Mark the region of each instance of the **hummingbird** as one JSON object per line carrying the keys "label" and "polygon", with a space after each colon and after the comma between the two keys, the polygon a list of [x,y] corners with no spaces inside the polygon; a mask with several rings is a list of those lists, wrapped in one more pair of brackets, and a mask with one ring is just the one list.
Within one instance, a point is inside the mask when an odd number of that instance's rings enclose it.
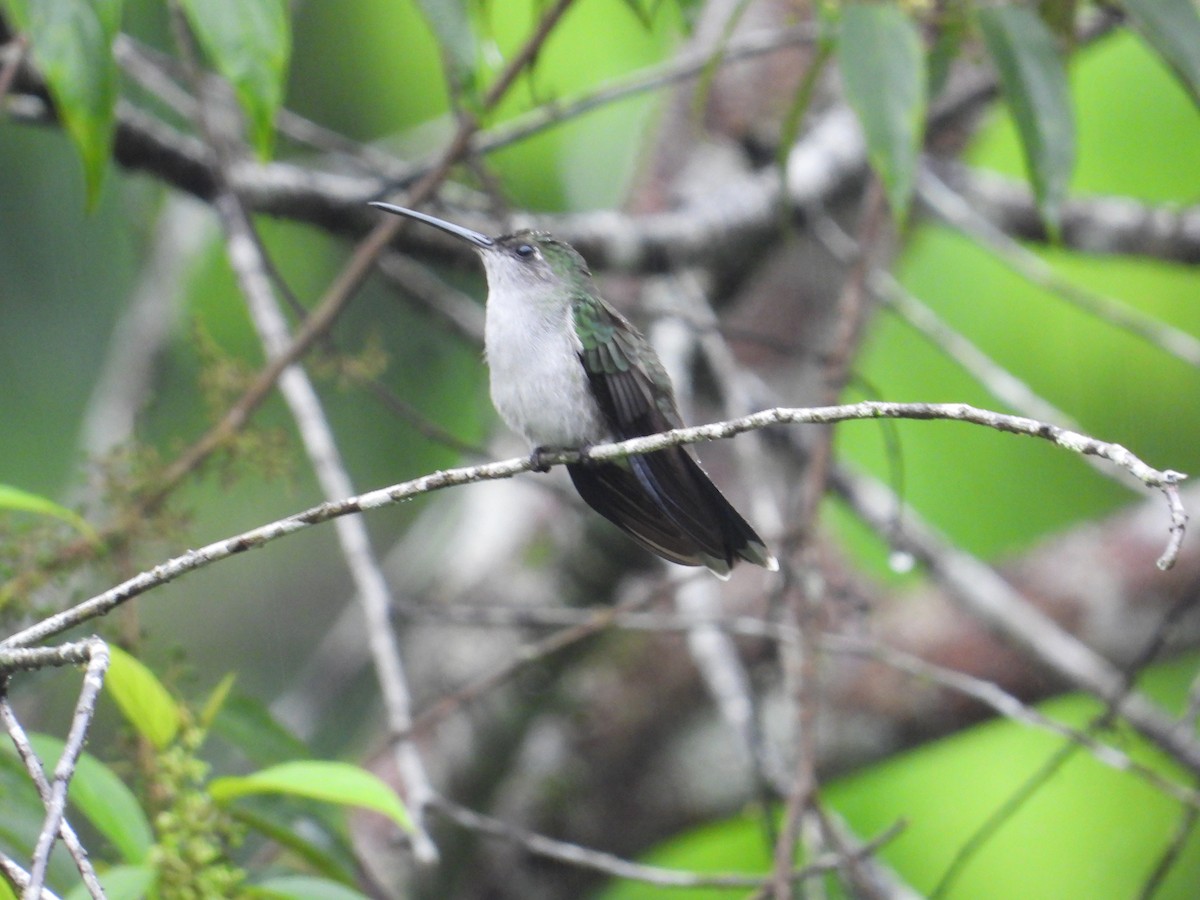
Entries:
{"label": "hummingbird", "polygon": [[[421,212],[381,202],[371,202],[373,207],[431,225],[471,244],[483,260],[488,286],[485,319],[485,357],[489,368],[491,399],[504,422],[530,442],[534,469],[547,470],[541,455],[552,450],[581,450],[598,443],[623,440],[682,427],[669,375],[646,338],[602,298],[584,259],[573,247],[545,232],[522,230],[494,238]],[[610,461],[583,461],[565,466],[577,491],[588,505],[656,555],[685,566],[704,566],[724,580],[739,559],[776,572],[779,564],[758,535],[715,486],[686,447],[678,446]]]}

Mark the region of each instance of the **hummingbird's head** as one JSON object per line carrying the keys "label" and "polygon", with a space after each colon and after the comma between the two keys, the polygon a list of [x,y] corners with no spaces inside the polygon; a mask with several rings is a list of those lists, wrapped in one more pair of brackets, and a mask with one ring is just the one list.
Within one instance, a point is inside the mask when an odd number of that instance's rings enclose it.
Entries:
{"label": "hummingbird's head", "polygon": [[562,289],[576,288],[590,281],[591,274],[583,257],[568,244],[556,239],[546,232],[523,230],[496,238],[490,247],[480,248],[488,279],[490,290],[518,290],[532,294],[555,290],[569,297],[571,291]]}
{"label": "hummingbird's head", "polygon": [[519,291],[532,297],[543,295],[561,296],[565,300],[570,298],[572,288],[581,288],[590,282],[591,274],[582,256],[569,245],[544,232],[525,230],[494,238],[424,213],[381,202],[371,202],[372,206],[388,212],[424,222],[470,243],[479,251],[485,266],[490,291]]}

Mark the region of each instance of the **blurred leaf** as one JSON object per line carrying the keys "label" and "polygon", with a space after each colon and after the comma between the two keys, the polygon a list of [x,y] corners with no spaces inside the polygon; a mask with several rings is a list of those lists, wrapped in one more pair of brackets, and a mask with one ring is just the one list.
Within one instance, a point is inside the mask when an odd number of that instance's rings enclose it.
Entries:
{"label": "blurred leaf", "polygon": [[249,120],[251,142],[261,158],[270,157],[273,145],[275,116],[281,105],[291,48],[291,35],[284,0],[181,0],[181,6],[205,53],[215,68],[233,87],[239,101]]}
{"label": "blurred leaf", "polygon": [[1073,116],[1066,73],[1053,36],[1035,13],[1025,7],[1011,6],[993,6],[979,9],[978,19],[987,48],[997,68],[1002,88],[1019,133],[1029,174],[1042,216],[1052,233],[1057,233],[1061,204],[1065,198],[1075,159],[1075,140]]}
{"label": "blurred leaf", "polygon": [[[703,0],[653,0],[621,0],[646,31],[654,29],[655,20],[663,6],[670,2],[678,10],[680,22],[686,33],[690,33],[695,25],[703,5]],[[741,15],[741,8],[733,12],[727,20],[727,27],[730,19],[739,19]],[[746,0],[741,0],[739,7],[747,6]]]}
{"label": "blurred leaf", "polygon": [[[624,6],[628,9],[644,28],[648,29],[652,27],[652,20],[653,10],[648,7],[644,8],[639,0],[622,0]],[[654,7],[657,8],[657,2]]]}
{"label": "blurred leaf", "polygon": [[224,677],[213,690],[204,705],[199,717],[199,725],[205,729],[209,728],[224,706],[236,680],[236,674],[231,672]]}
{"label": "blurred leaf", "polygon": [[[320,805],[305,799],[276,797],[268,798],[247,798],[229,812],[237,821],[289,851],[305,863],[305,868],[332,880],[349,885],[354,883],[356,860],[339,830],[339,826],[318,815],[308,815],[308,809],[297,816],[297,805],[315,807]],[[299,819],[316,828],[305,827],[303,835],[295,826]],[[325,805],[324,812],[337,813],[336,809]]]}
{"label": "blurred leaf", "polygon": [[119,25],[122,0],[0,0],[0,4],[20,29],[28,33],[34,59],[46,80],[58,114],[82,161],[89,205],[94,205],[106,170],[113,137],[119,73],[110,47]]}
{"label": "blurred leaf", "polygon": [[412,822],[398,795],[378,777],[357,766],[339,762],[310,760],[285,763],[242,777],[231,776],[216,779],[209,784],[210,794],[219,801],[227,801],[246,794],[277,793],[370,809],[388,817],[405,830],[412,830]]}
{"label": "blurred leaf", "polygon": [[939,17],[934,42],[928,53],[928,95],[931,99],[937,97],[945,85],[953,62],[959,56],[964,39],[968,33],[967,20],[964,9],[956,3],[946,8]]}
{"label": "blurred leaf", "polygon": [[307,758],[312,755],[308,747],[274,719],[265,705],[258,699],[236,695],[226,701],[213,719],[211,730],[243,753],[253,763],[260,766],[268,766]]}
{"label": "blurred leaf", "polygon": [[[736,4],[726,16],[722,26],[722,31],[700,74],[693,95],[693,115],[698,120],[702,117],[712,91],[713,83],[724,62],[728,45],[749,5],[748,0],[737,0]],[[644,27],[651,28],[651,22],[648,16],[643,20]],[[784,148],[780,147],[780,153],[784,152]]]}
{"label": "blurred leaf", "polygon": [[1075,23],[1078,6],[1078,0],[1041,0],[1038,9],[1040,16],[1052,33],[1057,36],[1063,48],[1069,50],[1074,46],[1075,38]]}
{"label": "blurred leaf", "polygon": [[895,220],[905,220],[914,183],[918,154],[924,130],[927,98],[926,73],[921,39],[915,25],[896,6],[879,4],[855,4],[845,8],[842,19],[839,50],[840,66],[847,97],[862,124],[872,165],[884,184]]}
{"label": "blurred leaf", "polygon": [[433,32],[441,49],[443,58],[450,67],[452,81],[470,91],[475,86],[478,69],[477,42],[465,0],[417,0],[417,4]]}
{"label": "blurred leaf", "polygon": [[[157,870],[148,866],[115,866],[101,872],[98,876],[100,882],[105,891],[106,900],[141,900],[146,896],[157,879]],[[91,896],[86,885],[80,883],[65,896],[64,900],[88,900]]]}
{"label": "blurred leaf", "polygon": [[281,876],[263,882],[249,888],[249,895],[254,897],[285,898],[292,900],[366,900],[366,895],[333,881],[306,876]]}
{"label": "blurred leaf", "polygon": [[786,183],[786,170],[788,158],[795,144],[806,114],[810,106],[815,89],[834,49],[832,41],[821,39],[818,44],[801,82],[794,95],[782,122],[780,130],[781,137],[776,156],[776,163],[780,172],[780,183]]}
{"label": "blurred leaf", "polygon": [[99,538],[94,528],[85,520],[74,512],[46,498],[9,485],[0,484],[0,509],[5,509],[51,516],[64,521],[85,536],[89,541],[97,542]]}
{"label": "blurred leaf", "polygon": [[17,896],[12,890],[6,878],[0,878],[0,900],[18,900]]}
{"label": "blurred leaf", "polygon": [[1192,0],[1125,0],[1124,5],[1134,24],[1158,54],[1173,70],[1196,102],[1200,103],[1200,13]]}
{"label": "blurred leaf", "polygon": [[116,646],[110,646],[111,661],[105,683],[107,691],[131,725],[159,750],[165,748],[174,738],[181,724],[179,707],[166,689],[148,667]]}
{"label": "blurred leaf", "polygon": [[[154,840],[150,824],[137,799],[129,788],[103,763],[85,752],[78,758],[68,793],[69,802],[115,847],[125,862],[140,863],[144,861]],[[63,741],[50,735],[35,734],[30,736],[31,743],[47,769],[51,769],[62,753]]]}
{"label": "blurred leaf", "polygon": [[24,766],[11,742],[7,739],[0,742],[0,809],[3,813],[0,817],[0,850],[25,857],[31,853],[44,822],[45,810]]}
{"label": "blurred leaf", "polygon": [[[685,34],[692,35],[704,5],[703,0],[675,0],[675,5],[680,14],[682,24]],[[655,5],[656,10],[660,3]]]}

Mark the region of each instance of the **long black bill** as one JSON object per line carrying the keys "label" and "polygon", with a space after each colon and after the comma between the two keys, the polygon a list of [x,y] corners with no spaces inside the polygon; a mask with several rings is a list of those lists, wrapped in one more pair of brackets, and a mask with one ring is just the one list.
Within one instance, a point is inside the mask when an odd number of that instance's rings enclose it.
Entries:
{"label": "long black bill", "polygon": [[371,201],[369,205],[387,212],[417,220],[433,226],[453,235],[468,241],[482,248],[490,248],[494,246],[493,239],[480,233],[421,212],[379,201]]}

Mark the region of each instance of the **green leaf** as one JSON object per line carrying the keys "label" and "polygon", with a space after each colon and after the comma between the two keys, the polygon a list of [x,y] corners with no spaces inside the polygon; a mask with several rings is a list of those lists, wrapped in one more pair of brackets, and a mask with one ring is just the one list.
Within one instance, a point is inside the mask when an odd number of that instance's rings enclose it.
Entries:
{"label": "green leaf", "polygon": [[846,94],[864,129],[869,159],[884,184],[895,220],[905,220],[915,180],[918,155],[924,131],[927,101],[927,77],[920,35],[915,25],[893,4],[855,4],[845,8],[841,24],[839,63]]}
{"label": "green leaf", "polygon": [[[103,763],[85,752],[79,758],[69,786],[68,797],[70,802],[116,849],[124,861],[135,864],[144,862],[154,839],[150,824],[137,799],[126,785]],[[29,740],[48,771],[52,769],[63,749],[63,741],[55,737],[41,734],[32,734]]]}
{"label": "green leaf", "polygon": [[[337,818],[338,809],[312,801],[271,796],[247,799],[229,811],[235,820],[265,838],[276,843],[302,863],[305,870],[348,885],[353,885],[357,863],[354,855],[343,839],[344,823],[332,821]],[[295,826],[298,816],[316,827],[298,832]]]}
{"label": "green leaf", "polygon": [[339,883],[309,876],[280,876],[260,883],[249,888],[249,895],[253,897],[276,898],[283,900],[366,900],[366,896]]}
{"label": "green leaf", "polygon": [[206,55],[215,68],[231,85],[249,121],[251,143],[262,158],[269,158],[273,145],[275,116],[282,103],[286,75],[291,49],[291,35],[284,0],[181,0],[181,6]]}
{"label": "green leaf", "polygon": [[99,541],[98,534],[90,524],[76,513],[46,498],[9,485],[0,484],[0,509],[5,509],[51,516],[64,521],[94,543]]}
{"label": "green leaf", "polygon": [[29,15],[28,0],[0,0],[0,10],[3,10],[11,20],[12,24],[18,29],[22,31],[28,31],[29,27]]}
{"label": "green leaf", "polygon": [[465,0],[417,0],[417,4],[433,32],[442,51],[442,56],[450,70],[449,74],[453,82],[469,90],[475,86],[478,71],[477,42]]}
{"label": "green leaf", "polygon": [[[157,879],[157,871],[151,866],[114,866],[98,874],[99,881],[104,889],[107,900],[144,900]],[[88,900],[91,896],[85,884],[80,883],[65,896],[64,900]]]}
{"label": "green leaf", "polygon": [[0,742],[0,809],[3,813],[0,817],[0,850],[7,852],[16,851],[31,852],[41,831],[45,816],[45,809],[11,741],[5,739]]}
{"label": "green leaf", "polygon": [[201,727],[207,730],[225,705],[236,680],[236,673],[230,672],[215,687],[206,701],[199,717],[199,723]]}
{"label": "green leaf", "polygon": [[957,4],[951,4],[939,16],[938,25],[933,43],[927,55],[928,87],[928,97],[937,98],[947,83],[954,62],[961,53],[964,42],[968,36],[968,22],[964,9]]}
{"label": "green leaf", "polygon": [[6,878],[0,878],[0,900],[18,900],[17,896],[12,890]]}
{"label": "green leaf", "polygon": [[111,661],[105,683],[107,691],[129,723],[158,749],[163,749],[175,738],[181,723],[179,707],[166,689],[148,667],[116,646],[110,646]]}
{"label": "green leaf", "polygon": [[242,777],[231,776],[216,779],[209,784],[210,794],[220,802],[226,802],[240,796],[258,793],[278,793],[369,809],[387,816],[403,829],[412,830],[412,822],[398,795],[378,777],[357,766],[340,762],[308,760],[285,763]]}
{"label": "green leaf", "polygon": [[1053,36],[1039,17],[1028,8],[1016,6],[995,6],[978,9],[978,19],[985,43],[998,71],[1002,88],[1020,135],[1027,168],[1043,219],[1053,234],[1058,230],[1061,206],[1066,194],[1075,159],[1075,140],[1072,110],[1066,73]]}
{"label": "green leaf", "polygon": [[212,732],[231,744],[243,753],[253,763],[260,766],[268,766],[307,758],[312,755],[309,748],[276,720],[271,715],[266,706],[256,699],[235,694],[224,703],[212,722]]}
{"label": "green leaf", "polygon": [[826,70],[827,63],[834,49],[831,41],[819,40],[801,82],[793,96],[782,122],[780,130],[781,137],[776,156],[776,164],[780,171],[780,182],[786,184],[786,170],[788,158],[798,136],[800,128],[809,109],[817,85],[821,83],[821,76]]}
{"label": "green leaf", "polygon": [[1078,8],[1078,0],[1042,0],[1038,5],[1038,11],[1042,20],[1058,39],[1063,47],[1069,49],[1073,47],[1075,40],[1076,19]]}
{"label": "green leaf", "polygon": [[1192,0],[1124,0],[1124,5],[1135,27],[1153,48],[1173,70],[1196,102],[1200,104],[1200,12]]}
{"label": "green leaf", "polygon": [[106,171],[115,125],[115,110],[118,93],[118,71],[111,47],[119,25],[121,4],[118,0],[3,0],[3,5],[19,28],[28,33],[33,57],[49,88],[60,120],[74,144],[82,162],[89,205],[95,204]]}

